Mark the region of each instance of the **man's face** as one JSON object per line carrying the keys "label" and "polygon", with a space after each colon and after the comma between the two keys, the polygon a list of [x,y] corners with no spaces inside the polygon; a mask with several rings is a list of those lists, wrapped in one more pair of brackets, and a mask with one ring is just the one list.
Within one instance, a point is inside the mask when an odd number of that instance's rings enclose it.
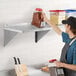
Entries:
{"label": "man's face", "polygon": [[67,33],[69,33],[70,29],[70,25],[66,24],[65,27],[66,34]]}

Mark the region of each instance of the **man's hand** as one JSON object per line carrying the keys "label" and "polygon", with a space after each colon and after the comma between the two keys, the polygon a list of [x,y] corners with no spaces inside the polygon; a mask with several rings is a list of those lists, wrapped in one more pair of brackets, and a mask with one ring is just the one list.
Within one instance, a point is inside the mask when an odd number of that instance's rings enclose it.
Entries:
{"label": "man's hand", "polygon": [[54,62],[56,65],[56,67],[64,67],[64,64],[66,64],[58,61],[54,61]]}
{"label": "man's hand", "polygon": [[62,33],[61,29],[57,26],[55,25],[56,24],[51,21],[46,17],[45,13],[42,12],[43,19],[47,24],[51,26],[58,35],[61,35]]}
{"label": "man's hand", "polygon": [[41,70],[45,72],[49,72],[49,68],[47,67],[42,67]]}
{"label": "man's hand", "polygon": [[43,20],[48,23],[49,22],[48,18],[47,18],[45,13],[43,12],[42,11]]}

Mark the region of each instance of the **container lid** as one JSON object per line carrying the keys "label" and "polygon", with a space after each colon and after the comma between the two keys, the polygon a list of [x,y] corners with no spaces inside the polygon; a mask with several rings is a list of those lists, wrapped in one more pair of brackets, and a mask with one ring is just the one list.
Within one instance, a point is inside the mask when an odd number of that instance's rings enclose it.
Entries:
{"label": "container lid", "polygon": [[65,10],[49,10],[49,12],[65,12]]}
{"label": "container lid", "polygon": [[44,11],[40,8],[37,8],[34,10],[39,11]]}
{"label": "container lid", "polygon": [[49,60],[49,62],[53,62],[58,60],[56,59],[53,59]]}
{"label": "container lid", "polygon": [[70,9],[68,9],[64,11],[68,12],[66,13],[72,12],[76,12],[76,10]]}

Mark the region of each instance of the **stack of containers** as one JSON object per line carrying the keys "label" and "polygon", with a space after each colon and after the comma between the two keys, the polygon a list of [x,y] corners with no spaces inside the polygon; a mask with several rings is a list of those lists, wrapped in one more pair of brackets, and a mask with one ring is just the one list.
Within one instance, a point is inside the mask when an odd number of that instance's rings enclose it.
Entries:
{"label": "stack of containers", "polygon": [[76,17],[76,10],[72,9],[68,9],[64,11],[66,11],[66,18],[67,18],[71,16]]}
{"label": "stack of containers", "polygon": [[63,22],[61,21],[65,19],[66,12],[63,10],[49,10],[50,14],[50,21],[56,25],[58,25],[63,24],[60,22]]}

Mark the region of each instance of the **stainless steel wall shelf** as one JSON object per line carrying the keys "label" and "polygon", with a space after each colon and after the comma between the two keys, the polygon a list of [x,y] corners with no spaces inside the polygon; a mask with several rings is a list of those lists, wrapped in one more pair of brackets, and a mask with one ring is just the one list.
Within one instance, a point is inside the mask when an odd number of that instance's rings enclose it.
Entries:
{"label": "stainless steel wall shelf", "polygon": [[51,27],[48,25],[46,25],[46,26],[42,28],[38,28],[34,26],[33,26],[29,23],[20,23],[20,24],[6,25],[4,28],[4,46],[8,44],[11,39],[18,33],[23,33],[33,31],[35,32],[35,42],[39,42],[37,41],[40,40],[47,32],[51,30]]}

